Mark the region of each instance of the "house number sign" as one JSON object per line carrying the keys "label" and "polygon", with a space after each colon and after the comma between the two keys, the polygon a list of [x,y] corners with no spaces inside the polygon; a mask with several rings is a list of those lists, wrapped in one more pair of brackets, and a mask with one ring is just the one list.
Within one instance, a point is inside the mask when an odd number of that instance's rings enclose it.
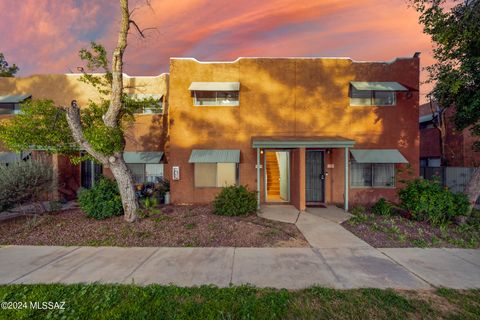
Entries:
{"label": "house number sign", "polygon": [[172,179],[175,180],[180,180],[180,170],[179,166],[173,166],[172,169]]}

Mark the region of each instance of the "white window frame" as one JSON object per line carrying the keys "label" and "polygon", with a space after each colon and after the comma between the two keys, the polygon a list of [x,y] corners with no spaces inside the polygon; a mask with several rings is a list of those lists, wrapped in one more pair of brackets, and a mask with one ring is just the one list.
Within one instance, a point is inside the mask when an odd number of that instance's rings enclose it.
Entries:
{"label": "white window frame", "polygon": [[[396,106],[397,99],[396,98],[396,91],[392,91],[372,90],[359,90],[355,89],[351,84],[350,87],[349,97],[350,101],[350,106]],[[360,91],[366,91],[370,92],[370,103],[363,104],[355,103],[351,100],[353,99],[357,99],[352,97],[353,93],[353,90]],[[393,95],[393,100],[392,104],[375,104],[375,92],[385,92],[392,93]]]}
{"label": "white window frame", "polygon": [[[197,186],[195,171],[196,169],[197,171],[197,163],[194,163],[194,176],[193,183],[195,188],[220,188],[224,187],[222,185],[218,185],[218,176],[217,178],[218,172],[218,164],[220,163],[209,163],[211,164],[215,164],[216,168],[215,173],[215,179],[216,183],[215,186]],[[237,163],[235,163],[235,185],[239,186],[239,164]]]}
{"label": "white window frame", "polygon": [[352,185],[353,173],[354,168],[353,163],[355,161],[351,161],[350,166],[350,173],[349,171],[350,177],[350,188],[354,188],[358,189],[363,188],[388,189],[395,189],[396,187],[396,165],[393,163],[389,163],[391,164],[386,163],[387,165],[391,165],[393,168],[393,184],[390,186],[374,186],[375,171],[374,169],[376,164],[386,164],[384,163],[362,163],[360,164],[366,165],[370,165],[371,167],[371,185],[366,185],[360,186],[356,185]]}
{"label": "white window frame", "polygon": [[[234,107],[239,106],[240,102],[240,95],[239,91],[234,91],[238,93],[238,100],[236,101],[232,101],[231,103],[227,104],[222,104],[219,100],[218,93],[221,92],[225,92],[223,91],[213,91],[211,92],[215,92],[215,103],[210,103],[206,104],[200,103],[197,99],[197,91],[202,91],[200,90],[194,90],[193,93],[193,104],[194,106],[203,107],[215,106],[226,107]],[[233,92],[234,90],[230,91],[227,92]]]}

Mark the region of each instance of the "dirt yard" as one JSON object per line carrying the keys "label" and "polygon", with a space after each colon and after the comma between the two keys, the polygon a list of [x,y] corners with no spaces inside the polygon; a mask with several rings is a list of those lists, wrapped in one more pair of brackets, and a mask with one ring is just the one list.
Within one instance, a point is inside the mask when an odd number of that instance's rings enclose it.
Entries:
{"label": "dirt yard", "polygon": [[210,206],[164,206],[152,211],[151,215],[134,223],[125,222],[122,217],[115,217],[100,221],[89,218],[79,209],[64,211],[36,217],[20,217],[0,222],[0,245],[49,245],[72,246],[135,246],[222,247],[226,246],[245,247],[307,247],[308,243],[295,225],[266,220],[253,214],[243,217],[225,217],[212,214]]}

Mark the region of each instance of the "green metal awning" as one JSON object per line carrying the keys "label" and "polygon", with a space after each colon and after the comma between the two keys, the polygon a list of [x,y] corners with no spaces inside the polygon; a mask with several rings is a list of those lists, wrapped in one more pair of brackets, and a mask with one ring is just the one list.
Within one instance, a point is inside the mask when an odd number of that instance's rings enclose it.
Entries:
{"label": "green metal awning", "polygon": [[431,114],[426,114],[428,115],[420,116],[419,119],[419,123],[428,122],[433,120],[433,115]]}
{"label": "green metal awning", "polygon": [[189,163],[240,163],[240,150],[200,150],[196,149],[198,150],[193,150],[189,159]]}
{"label": "green metal awning", "polygon": [[345,138],[336,136],[331,137],[313,136],[302,137],[298,136],[285,137],[279,136],[264,136],[260,137],[252,137],[252,148],[298,148],[302,147],[309,148],[334,148],[353,147],[356,141]]}
{"label": "green metal awning", "polygon": [[239,91],[240,89],[240,83],[238,82],[192,82],[189,88],[190,91]]}
{"label": "green metal awning", "polygon": [[0,152],[0,164],[4,164],[17,162],[22,160],[26,160],[30,157],[31,153],[30,151],[24,151],[20,152]]}
{"label": "green metal awning", "polygon": [[9,152],[0,152],[0,164],[12,163],[18,161],[19,161],[22,159],[20,154],[19,153]]}
{"label": "green metal awning", "polygon": [[352,81],[351,84],[355,89],[362,91],[409,91],[406,87],[397,82],[358,82]]}
{"label": "green metal awning", "polygon": [[408,163],[407,159],[396,149],[352,149],[351,153],[353,157],[357,163]]}
{"label": "green metal awning", "polygon": [[163,152],[124,152],[123,156],[126,163],[152,163],[150,164],[160,163],[163,156]]}
{"label": "green metal awning", "polygon": [[7,103],[12,104],[19,103],[27,99],[31,98],[31,95],[25,94],[21,95],[14,95],[0,96],[0,103]]}

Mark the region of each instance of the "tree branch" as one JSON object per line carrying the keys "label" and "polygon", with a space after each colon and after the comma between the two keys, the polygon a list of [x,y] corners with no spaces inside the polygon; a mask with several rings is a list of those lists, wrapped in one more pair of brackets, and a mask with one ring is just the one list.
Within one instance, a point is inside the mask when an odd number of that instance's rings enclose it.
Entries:
{"label": "tree branch", "polygon": [[123,78],[123,54],[127,46],[127,37],[130,25],[130,15],[128,7],[128,0],[120,0],[121,12],[122,13],[121,26],[117,42],[117,45],[113,53],[112,62],[112,85],[110,105],[103,118],[103,120],[106,126],[114,128],[118,126],[120,112],[122,108]]}
{"label": "tree branch", "polygon": [[133,25],[142,38],[145,38],[145,36],[143,32],[145,29],[143,30],[142,31],[134,20],[129,20],[129,23]]}
{"label": "tree branch", "polygon": [[67,121],[73,137],[76,143],[78,144],[87,152],[105,165],[108,165],[108,157],[94,150],[90,144],[85,138],[83,134],[83,129],[81,123],[80,112],[77,103],[74,99],[69,107],[64,107],[66,114]]}

